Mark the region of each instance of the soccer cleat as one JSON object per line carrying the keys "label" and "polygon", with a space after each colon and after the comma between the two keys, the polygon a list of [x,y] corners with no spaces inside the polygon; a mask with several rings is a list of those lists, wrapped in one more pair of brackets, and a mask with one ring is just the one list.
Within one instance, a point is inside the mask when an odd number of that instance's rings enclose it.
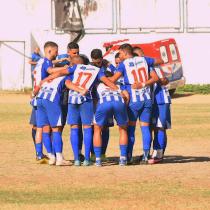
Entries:
{"label": "soccer cleat", "polygon": [[83,154],[79,154],[79,159],[82,163],[85,159],[85,158]]}
{"label": "soccer cleat", "polygon": [[66,159],[62,159],[58,160],[57,158],[56,162],[56,166],[69,166],[70,165],[70,161],[64,160]]}
{"label": "soccer cleat", "polygon": [[148,159],[142,158],[140,161],[140,165],[147,165],[148,163]]}
{"label": "soccer cleat", "polygon": [[38,157],[37,155],[36,160],[38,164],[48,164],[48,160],[50,160],[44,156],[42,157]]}
{"label": "soccer cleat", "polygon": [[56,163],[56,159],[54,155],[51,155],[49,158],[49,163],[48,161],[49,165],[55,165]]}
{"label": "soccer cleat", "polygon": [[131,159],[127,159],[127,163],[128,165],[132,165],[134,162],[133,158],[129,158]]}
{"label": "soccer cleat", "polygon": [[149,159],[148,162],[150,164],[154,164],[159,163],[163,161],[163,158],[154,157],[154,158]]}
{"label": "soccer cleat", "polygon": [[95,154],[91,154],[90,160],[93,162],[95,162],[96,158]]}
{"label": "soccer cleat", "polygon": [[75,160],[74,162],[74,166],[81,166],[81,161],[79,160]]}
{"label": "soccer cleat", "polygon": [[83,165],[84,166],[88,166],[93,165],[90,163],[92,162],[88,160],[84,160]]}
{"label": "soccer cleat", "polygon": [[123,158],[120,158],[119,163],[120,166],[126,166],[127,164],[127,160]]}
{"label": "soccer cleat", "polygon": [[102,154],[101,156],[101,160],[102,162],[106,162],[107,160],[107,158],[105,154]]}
{"label": "soccer cleat", "polygon": [[101,160],[96,160],[95,164],[97,167],[101,167],[102,165],[102,164]]}

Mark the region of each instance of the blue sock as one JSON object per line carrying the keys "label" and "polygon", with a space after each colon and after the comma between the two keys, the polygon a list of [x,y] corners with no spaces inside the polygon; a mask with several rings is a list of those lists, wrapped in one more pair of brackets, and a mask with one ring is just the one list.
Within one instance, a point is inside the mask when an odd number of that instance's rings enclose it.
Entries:
{"label": "blue sock", "polygon": [[120,156],[122,157],[126,157],[127,159],[127,151],[128,145],[120,145]]}
{"label": "blue sock", "polygon": [[160,145],[160,149],[164,149],[165,147],[165,131],[163,130],[158,130],[158,136],[157,136],[159,147]]}
{"label": "blue sock", "polygon": [[101,157],[102,147],[94,147],[94,151],[96,156],[96,158],[100,158]]}
{"label": "blue sock", "polygon": [[110,131],[109,133],[109,128],[105,128],[107,129],[103,129],[102,132],[102,154],[105,154],[106,152],[107,147],[108,145],[109,139],[109,135]]}
{"label": "blue sock", "polygon": [[128,158],[130,159],[132,158],[133,148],[135,141],[135,128],[137,127],[133,126],[128,126]]}
{"label": "blue sock", "polygon": [[150,127],[148,126],[141,126],[142,137],[143,141],[143,150],[150,150],[151,144],[151,136]]}
{"label": "blue sock", "polygon": [[84,137],[85,153],[85,159],[88,160],[90,159],[90,153],[92,142],[93,136],[92,127],[88,128],[84,128]]}
{"label": "blue sock", "polygon": [[82,150],[83,140],[83,132],[82,127],[79,127],[79,150],[81,151]]}
{"label": "blue sock", "polygon": [[53,142],[55,151],[57,153],[62,153],[62,144],[63,146],[62,140],[62,136],[61,132],[53,132],[52,134],[53,138]]}
{"label": "blue sock", "polygon": [[36,153],[39,158],[42,158],[43,157],[42,148],[42,143],[36,143],[35,148],[36,146]]}
{"label": "blue sock", "polygon": [[158,131],[155,131],[154,134],[153,148],[155,150],[160,149],[160,146],[158,140]]}
{"label": "blue sock", "polygon": [[72,148],[74,155],[74,160],[79,160],[79,128],[71,128],[71,132],[70,139],[72,147]]}
{"label": "blue sock", "polygon": [[165,129],[165,143],[163,151],[163,155],[164,154],[167,146],[167,134]]}
{"label": "blue sock", "polygon": [[50,133],[42,133],[42,141],[46,149],[47,153],[52,153],[52,145]]}
{"label": "blue sock", "polygon": [[36,129],[33,129],[32,127],[32,137],[34,145],[37,143],[35,143],[36,133]]}

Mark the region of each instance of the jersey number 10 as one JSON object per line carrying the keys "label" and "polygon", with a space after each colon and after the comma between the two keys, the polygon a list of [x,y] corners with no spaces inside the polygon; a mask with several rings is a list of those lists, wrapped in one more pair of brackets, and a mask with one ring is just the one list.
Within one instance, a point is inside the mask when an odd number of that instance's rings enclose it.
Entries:
{"label": "jersey number 10", "polygon": [[134,83],[143,83],[147,81],[148,80],[146,72],[146,70],[143,66],[142,68],[140,68],[136,71],[134,68],[131,72],[131,75],[132,73],[134,79]]}

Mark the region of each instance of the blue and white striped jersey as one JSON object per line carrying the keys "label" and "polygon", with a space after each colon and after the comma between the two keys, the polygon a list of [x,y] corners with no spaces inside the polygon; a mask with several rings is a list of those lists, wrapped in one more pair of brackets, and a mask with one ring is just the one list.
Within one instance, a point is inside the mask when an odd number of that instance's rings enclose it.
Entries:
{"label": "blue and white striped jersey", "polygon": [[124,84],[126,87],[126,89],[129,93],[131,102],[143,101],[146,99],[151,99],[151,96],[150,87],[146,87],[141,89],[132,89],[131,85],[138,82],[144,83],[149,79],[150,73],[150,69],[154,64],[153,60],[148,60],[147,58],[141,57],[132,57],[134,58],[129,58],[120,63],[118,67],[117,72],[121,72],[123,77],[124,77]]}
{"label": "blue and white striped jersey", "polygon": [[[162,85],[159,83],[155,83],[153,86],[153,103],[160,104],[171,104],[171,98],[167,87],[163,85]],[[164,78],[164,72],[159,68],[155,67],[154,69],[159,78]]]}
{"label": "blue and white striped jersey", "polygon": [[[49,67],[53,67],[52,61],[46,58],[41,58],[38,62],[33,71],[34,79],[34,88],[40,84],[41,80],[42,80],[49,76],[49,73],[47,71]],[[30,103],[31,103],[32,106],[37,106],[36,97],[32,99]]]}
{"label": "blue and white striped jersey", "polygon": [[98,80],[96,79],[100,80],[101,77],[104,76],[102,72],[101,72],[99,68],[91,65],[85,65],[81,64],[77,65],[72,66],[74,67],[69,67],[68,72],[69,70],[70,75],[73,74],[72,82],[77,85],[86,89],[90,91],[84,96],[83,96],[79,93],[73,90],[69,90],[69,96],[68,103],[75,104],[81,104],[86,101],[88,100],[92,100],[92,88],[95,83]]}
{"label": "blue and white striped jersey", "polygon": [[34,86],[35,88],[38,84],[39,86],[40,81],[44,79],[49,76],[49,73],[47,71],[49,67],[53,67],[53,65],[52,61],[46,58],[41,58],[38,62],[33,72],[34,76]]}
{"label": "blue and white striped jersey", "polygon": [[61,101],[61,99],[62,91],[65,86],[65,82],[67,77],[65,76],[61,77],[59,77],[55,79],[50,82],[45,82],[42,86],[37,96],[37,98],[45,99],[55,103],[60,103]]}
{"label": "blue and white striped jersey", "polygon": [[103,83],[99,83],[99,84],[96,89],[97,91],[97,95],[98,103],[101,103],[99,104],[106,102],[116,101],[120,101],[124,103],[124,101],[120,93],[121,91],[122,90],[114,91],[112,90],[107,86]]}

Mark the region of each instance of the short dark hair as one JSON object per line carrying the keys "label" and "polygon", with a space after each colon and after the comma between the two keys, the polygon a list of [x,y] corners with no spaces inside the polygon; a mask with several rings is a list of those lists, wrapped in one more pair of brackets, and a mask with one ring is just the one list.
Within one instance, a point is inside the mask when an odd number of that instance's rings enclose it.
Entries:
{"label": "short dark hair", "polygon": [[82,58],[83,62],[84,65],[88,65],[90,61],[89,60],[89,59],[86,55],[82,54],[78,55]]}
{"label": "short dark hair", "polygon": [[115,59],[118,58],[119,58],[120,53],[119,52],[115,54]]}
{"label": "short dark hair", "polygon": [[122,44],[119,49],[120,50],[125,50],[127,53],[132,54],[133,54],[133,48],[130,44],[126,43],[124,44]]}
{"label": "short dark hair", "polygon": [[133,51],[138,50],[144,51],[141,49],[143,48],[141,48],[137,46],[135,46],[134,48],[133,46]]}
{"label": "short dark hair", "polygon": [[57,47],[58,49],[58,46],[55,42],[49,41],[44,44],[44,49],[48,47]]}
{"label": "short dark hair", "polygon": [[103,58],[102,51],[99,49],[93,49],[91,52],[91,58],[94,59],[98,59]]}
{"label": "short dark hair", "polygon": [[70,42],[67,46],[67,47],[69,50],[74,49],[79,49],[79,45],[75,42]]}

